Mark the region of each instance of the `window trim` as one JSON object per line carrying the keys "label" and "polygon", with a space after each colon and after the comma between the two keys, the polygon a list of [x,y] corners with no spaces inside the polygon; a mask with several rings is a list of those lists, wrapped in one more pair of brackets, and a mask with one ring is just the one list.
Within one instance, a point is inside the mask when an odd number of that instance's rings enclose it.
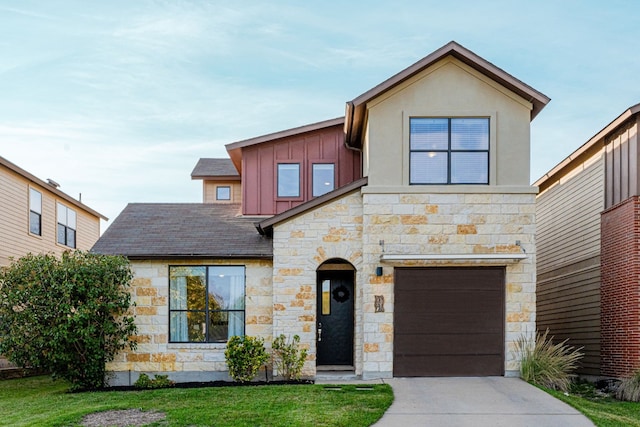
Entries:
{"label": "window trim", "polygon": [[[29,213],[28,220],[28,230],[29,234],[33,236],[42,237],[42,203],[43,197],[42,192],[37,190],[31,186],[29,187],[28,198]],[[32,205],[31,194],[33,192],[37,192],[40,196],[40,207],[39,212],[32,209]],[[35,233],[31,231],[31,213],[38,215],[38,220],[39,224],[38,225],[39,233]]]}
{"label": "window trim", "polygon": [[[78,216],[76,211],[58,201],[56,203],[56,244],[62,245],[73,249],[77,249],[77,220]],[[75,215],[75,228],[72,228],[68,223],[69,220],[68,215],[68,211],[72,211]],[[62,206],[65,210],[65,223],[63,224],[59,222],[60,208]],[[58,227],[64,227],[64,233],[65,237],[64,242],[60,242],[58,232]],[[73,245],[69,245],[69,238],[68,240],[69,233],[69,229],[73,231],[74,240]]]}
{"label": "window trim", "polygon": [[[277,200],[296,201],[303,200],[304,196],[304,177],[303,166],[300,161],[276,161],[275,174],[275,194]],[[298,165],[298,196],[281,196],[279,193],[280,166],[281,165]]]}
{"label": "window trim", "polygon": [[[215,187],[216,189],[216,201],[231,201],[232,197],[231,186],[229,185],[219,185]],[[225,188],[229,191],[229,195],[228,198],[220,198],[219,195],[219,190]]]}
{"label": "window trim", "polygon": [[[415,189],[441,187],[442,191],[453,186],[459,187],[461,192],[465,186],[470,190],[479,186],[489,186],[496,185],[497,179],[497,129],[496,125],[497,121],[497,112],[489,110],[434,110],[410,109],[402,111],[403,133],[403,158],[402,162],[403,172],[403,185],[409,186]],[[489,119],[489,149],[488,162],[489,166],[488,175],[488,184],[410,184],[410,118],[418,118],[485,118]]]}
{"label": "window trim", "polygon": [[[184,267],[193,268],[205,268],[205,324],[207,328],[205,340],[209,337],[209,317],[211,311],[220,312],[243,312],[243,335],[246,335],[246,328],[247,324],[246,320],[247,304],[247,266],[240,264],[225,264],[221,265],[211,264],[170,264],[168,267],[167,285],[168,289],[167,310],[168,308],[168,327],[167,340],[168,344],[189,345],[219,345],[228,342],[228,339],[223,341],[176,341],[172,340],[171,330],[171,324],[172,312],[188,312],[189,310],[172,310],[171,287],[171,269]],[[209,268],[220,268],[223,267],[239,267],[243,268],[243,282],[244,308],[241,310],[209,310],[209,294],[207,291],[209,287]],[[200,310],[190,310],[192,311],[202,311]]]}

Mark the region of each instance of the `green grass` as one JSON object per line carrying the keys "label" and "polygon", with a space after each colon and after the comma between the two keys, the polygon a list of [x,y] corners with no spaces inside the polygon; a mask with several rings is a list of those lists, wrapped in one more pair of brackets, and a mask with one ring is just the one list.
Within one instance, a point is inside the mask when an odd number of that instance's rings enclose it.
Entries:
{"label": "green grass", "polygon": [[166,423],[156,425],[185,426],[200,426],[204,425],[231,426],[369,426],[378,420],[393,401],[393,394],[389,385],[375,384],[372,390],[360,390],[355,386],[342,386],[340,390],[330,390],[322,385],[284,385],[237,387],[224,387],[181,389],[177,388],[156,390],[68,393],[68,384],[61,381],[53,381],[48,377],[33,377],[24,379],[0,381],[0,425],[23,426],[69,426],[78,425],[84,415],[105,410],[141,408],[145,411],[153,410],[167,413]]}
{"label": "green grass", "polygon": [[640,403],[619,401],[610,397],[597,394],[592,386],[581,384],[574,386],[568,396],[561,392],[544,389],[548,393],[572,406],[585,415],[597,426],[601,427],[640,426]]}

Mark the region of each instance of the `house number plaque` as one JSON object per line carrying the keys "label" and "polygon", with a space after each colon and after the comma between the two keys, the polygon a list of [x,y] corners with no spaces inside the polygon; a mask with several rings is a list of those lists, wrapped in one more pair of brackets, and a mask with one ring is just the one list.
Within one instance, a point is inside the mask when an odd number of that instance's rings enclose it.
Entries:
{"label": "house number plaque", "polygon": [[374,308],[376,313],[384,312],[384,296],[382,295],[375,295]]}

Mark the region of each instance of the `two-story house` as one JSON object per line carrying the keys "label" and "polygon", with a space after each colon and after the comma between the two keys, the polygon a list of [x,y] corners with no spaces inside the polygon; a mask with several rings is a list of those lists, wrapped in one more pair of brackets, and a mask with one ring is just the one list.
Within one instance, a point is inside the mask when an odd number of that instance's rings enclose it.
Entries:
{"label": "two-story house", "polygon": [[59,190],[58,185],[52,180],[44,181],[0,156],[0,267],[9,265],[11,257],[16,259],[28,253],[50,253],[61,254],[64,250],[77,249],[90,250],[100,236],[100,219],[108,220],[104,216],[74,198]]}
{"label": "two-story house", "polygon": [[229,336],[241,334],[262,336],[268,344],[278,334],[297,335],[310,352],[303,371],[309,378],[341,373],[358,377],[516,375],[519,366],[513,345],[520,335],[535,334],[535,188],[529,184],[530,123],[550,99],[453,41],[346,104],[346,116],[226,145],[230,159],[201,159],[191,177],[203,180],[204,204],[129,204],[94,247],[96,252],[124,254],[130,258],[135,269],[134,289],[138,350],[121,354],[109,367],[115,384],[134,382],[140,372],[165,373],[177,381],[226,379],[224,348]]}

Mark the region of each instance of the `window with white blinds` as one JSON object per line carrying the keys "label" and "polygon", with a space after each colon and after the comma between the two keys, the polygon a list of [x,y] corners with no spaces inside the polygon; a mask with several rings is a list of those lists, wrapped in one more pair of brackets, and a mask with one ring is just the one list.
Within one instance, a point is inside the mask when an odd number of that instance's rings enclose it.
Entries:
{"label": "window with white blinds", "polygon": [[489,118],[410,118],[410,184],[489,184]]}

